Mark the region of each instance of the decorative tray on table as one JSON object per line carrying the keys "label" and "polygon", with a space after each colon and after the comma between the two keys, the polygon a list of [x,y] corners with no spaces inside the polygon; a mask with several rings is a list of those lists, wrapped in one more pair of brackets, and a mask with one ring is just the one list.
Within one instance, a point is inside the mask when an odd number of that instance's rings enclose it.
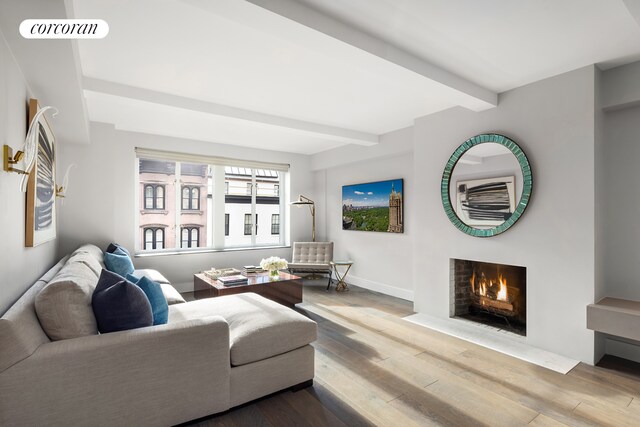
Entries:
{"label": "decorative tray on table", "polygon": [[213,268],[210,270],[203,271],[203,274],[207,277],[211,279],[216,280],[221,277],[237,275],[241,274],[241,271],[234,268],[225,268],[217,269]]}

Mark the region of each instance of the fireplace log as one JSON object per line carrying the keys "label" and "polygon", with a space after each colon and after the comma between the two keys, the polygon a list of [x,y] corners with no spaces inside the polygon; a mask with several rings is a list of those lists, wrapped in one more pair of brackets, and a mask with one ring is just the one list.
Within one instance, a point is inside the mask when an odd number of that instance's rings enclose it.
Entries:
{"label": "fireplace log", "polygon": [[484,296],[472,295],[472,298],[476,304],[482,307],[485,307],[497,309],[503,311],[514,312],[513,304],[506,301],[495,300]]}

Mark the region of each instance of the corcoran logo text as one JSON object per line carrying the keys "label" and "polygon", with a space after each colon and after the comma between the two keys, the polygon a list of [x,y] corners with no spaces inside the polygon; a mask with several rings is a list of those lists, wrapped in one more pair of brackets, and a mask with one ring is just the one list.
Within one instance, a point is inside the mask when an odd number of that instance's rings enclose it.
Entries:
{"label": "corcoran logo text", "polygon": [[104,20],[98,19],[28,19],[21,22],[19,27],[20,33],[24,38],[31,39],[100,39],[106,37],[109,31],[109,26]]}

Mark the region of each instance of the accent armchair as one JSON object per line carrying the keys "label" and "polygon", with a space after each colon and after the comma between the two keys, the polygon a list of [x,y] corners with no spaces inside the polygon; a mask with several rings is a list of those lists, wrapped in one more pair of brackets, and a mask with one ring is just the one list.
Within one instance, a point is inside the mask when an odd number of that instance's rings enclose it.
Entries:
{"label": "accent armchair", "polygon": [[299,273],[309,273],[313,275],[318,274],[328,274],[329,278],[329,286],[331,282],[332,271],[330,263],[333,259],[333,242],[294,242],[293,247],[293,252],[292,261],[288,265],[288,269],[292,274]]}

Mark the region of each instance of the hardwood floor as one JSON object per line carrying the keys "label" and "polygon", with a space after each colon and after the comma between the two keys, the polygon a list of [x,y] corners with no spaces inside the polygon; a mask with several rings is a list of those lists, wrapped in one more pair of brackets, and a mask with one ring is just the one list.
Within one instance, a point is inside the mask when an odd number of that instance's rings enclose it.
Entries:
{"label": "hardwood floor", "polygon": [[351,286],[349,292],[326,291],[322,281],[306,281],[304,291],[304,301],[297,309],[319,323],[319,338],[314,344],[316,351],[316,374],[314,386],[297,392],[285,391],[192,424],[199,426],[431,426],[640,426],[640,365],[607,356],[598,368],[579,363],[567,376],[401,320],[405,316],[412,313],[412,303]]}

